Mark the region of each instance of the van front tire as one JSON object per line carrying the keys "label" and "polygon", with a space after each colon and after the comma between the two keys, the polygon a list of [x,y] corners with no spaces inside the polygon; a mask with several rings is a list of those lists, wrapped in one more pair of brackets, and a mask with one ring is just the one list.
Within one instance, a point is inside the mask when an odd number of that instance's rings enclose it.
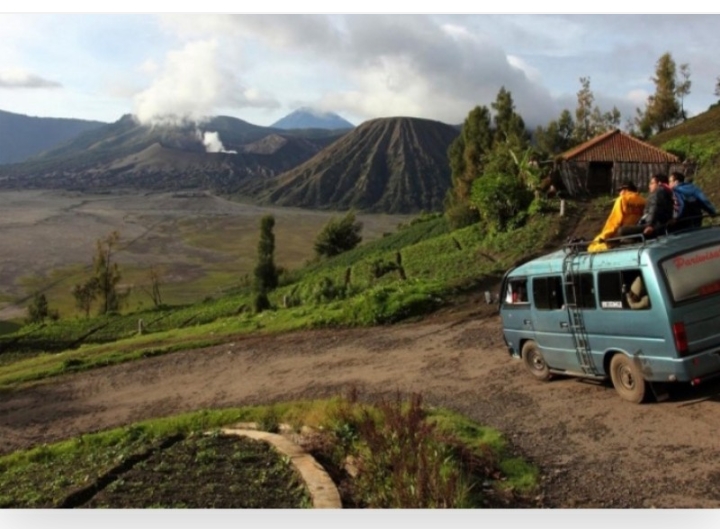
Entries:
{"label": "van front tire", "polygon": [[648,392],[649,386],[644,379],[642,373],[634,361],[624,354],[616,354],[612,359],[610,365],[610,370],[611,380],[616,391],[624,400],[639,404],[646,400]]}
{"label": "van front tire", "polygon": [[529,340],[523,345],[521,353],[523,363],[530,374],[539,381],[546,381],[550,380],[552,376],[548,366],[536,342]]}

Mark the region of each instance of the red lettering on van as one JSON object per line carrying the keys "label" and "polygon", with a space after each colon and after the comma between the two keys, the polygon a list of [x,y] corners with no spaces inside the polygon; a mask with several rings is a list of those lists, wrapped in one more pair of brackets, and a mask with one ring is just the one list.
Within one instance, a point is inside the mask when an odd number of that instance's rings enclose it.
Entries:
{"label": "red lettering on van", "polygon": [[704,253],[693,255],[688,257],[682,256],[675,257],[673,260],[675,267],[679,270],[684,267],[696,265],[711,260],[720,259],[720,249],[715,249],[717,250],[708,251]]}

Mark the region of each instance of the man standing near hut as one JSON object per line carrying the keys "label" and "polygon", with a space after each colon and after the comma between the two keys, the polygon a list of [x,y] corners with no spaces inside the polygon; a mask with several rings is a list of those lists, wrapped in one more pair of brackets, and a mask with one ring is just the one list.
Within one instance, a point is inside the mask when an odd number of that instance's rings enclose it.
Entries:
{"label": "man standing near hut", "polygon": [[638,192],[637,188],[633,182],[628,179],[624,179],[620,188],[618,197],[615,201],[611,212],[600,234],[592,240],[588,248],[588,252],[597,252],[606,250],[614,245],[606,240],[617,236],[621,227],[625,226],[636,225],[642,216],[646,204],[646,200]]}

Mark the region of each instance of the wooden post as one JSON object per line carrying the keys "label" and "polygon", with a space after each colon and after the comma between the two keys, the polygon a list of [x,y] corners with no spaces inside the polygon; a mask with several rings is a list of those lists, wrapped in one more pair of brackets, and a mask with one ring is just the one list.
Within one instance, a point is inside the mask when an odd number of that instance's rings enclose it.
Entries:
{"label": "wooden post", "polygon": [[565,200],[563,199],[561,199],[560,204],[560,216],[564,216],[565,214]]}

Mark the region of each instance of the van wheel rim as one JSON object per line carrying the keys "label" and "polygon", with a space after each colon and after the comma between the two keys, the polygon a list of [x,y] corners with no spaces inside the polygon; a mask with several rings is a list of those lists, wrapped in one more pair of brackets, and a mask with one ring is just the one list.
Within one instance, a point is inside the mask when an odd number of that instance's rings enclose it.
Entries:
{"label": "van wheel rim", "polygon": [[626,366],[622,366],[618,371],[619,379],[620,383],[627,389],[633,389],[635,386],[635,380],[631,370]]}
{"label": "van wheel rim", "polygon": [[545,369],[545,364],[544,360],[541,355],[534,351],[530,359],[531,366],[536,370],[541,371]]}

